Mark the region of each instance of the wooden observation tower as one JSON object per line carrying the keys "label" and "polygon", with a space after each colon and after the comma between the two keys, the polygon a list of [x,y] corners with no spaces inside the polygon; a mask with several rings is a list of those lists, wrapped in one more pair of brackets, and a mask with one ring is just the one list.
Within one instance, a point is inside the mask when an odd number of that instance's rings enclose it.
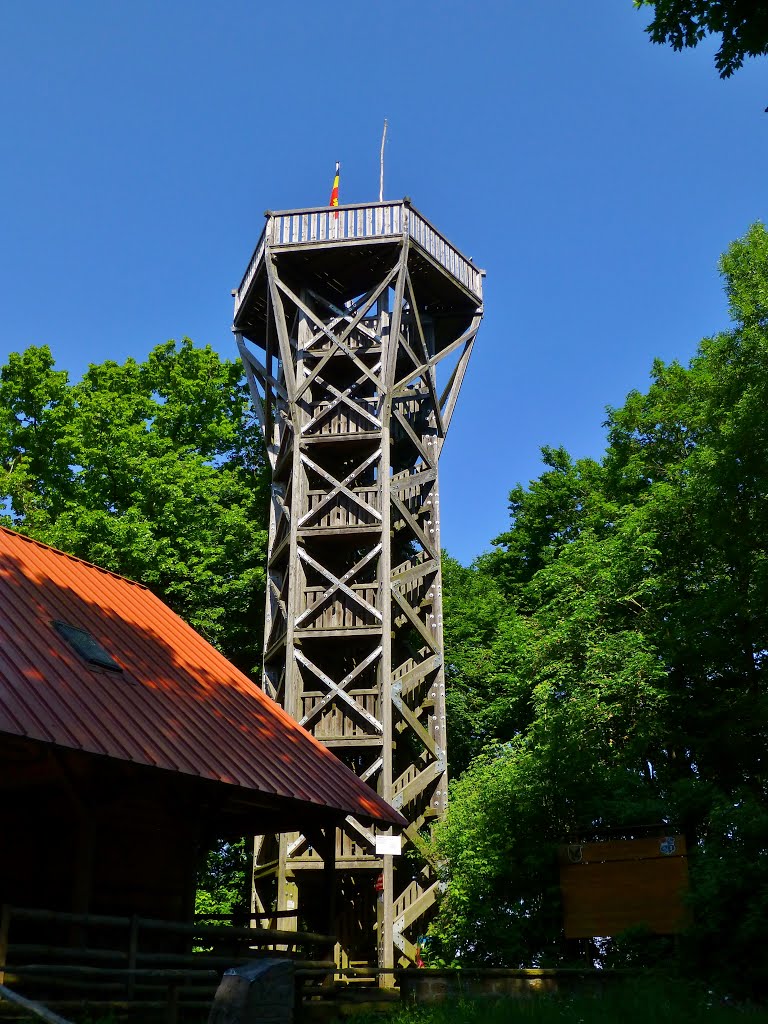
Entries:
{"label": "wooden observation tower", "polygon": [[[266,227],[235,296],[234,330],[271,462],[272,483],[263,685],[281,705],[408,819],[401,856],[384,853],[380,834],[348,817],[336,838],[338,963],[341,967],[377,964],[383,968],[413,963],[437,893],[436,873],[423,853],[422,833],[445,810],[447,788],[438,483],[438,461],[482,316],[482,273],[406,201],[267,213]],[[277,909],[283,922],[294,910],[297,922],[313,922],[324,873],[312,836],[258,837],[255,845],[254,912],[265,919]]]}

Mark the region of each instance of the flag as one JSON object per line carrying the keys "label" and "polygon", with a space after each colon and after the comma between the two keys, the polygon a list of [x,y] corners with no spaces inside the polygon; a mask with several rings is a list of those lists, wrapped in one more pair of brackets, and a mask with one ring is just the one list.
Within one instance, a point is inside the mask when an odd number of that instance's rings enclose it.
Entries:
{"label": "flag", "polygon": [[[330,206],[334,207],[338,207],[339,203],[339,190],[340,168],[340,163],[336,161],[335,173],[329,203]],[[335,214],[336,219],[338,219],[338,210]]]}

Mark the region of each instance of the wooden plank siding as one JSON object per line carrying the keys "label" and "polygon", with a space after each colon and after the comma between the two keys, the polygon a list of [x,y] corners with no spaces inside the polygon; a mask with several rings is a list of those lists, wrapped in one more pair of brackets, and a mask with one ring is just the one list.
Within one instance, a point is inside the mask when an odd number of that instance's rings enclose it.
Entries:
{"label": "wooden plank siding", "polygon": [[634,927],[646,927],[657,934],[673,934],[682,930],[688,921],[684,898],[688,885],[687,851],[684,835],[669,837],[649,837],[627,840],[616,840],[561,846],[559,853],[561,886],[566,938],[613,936]]}

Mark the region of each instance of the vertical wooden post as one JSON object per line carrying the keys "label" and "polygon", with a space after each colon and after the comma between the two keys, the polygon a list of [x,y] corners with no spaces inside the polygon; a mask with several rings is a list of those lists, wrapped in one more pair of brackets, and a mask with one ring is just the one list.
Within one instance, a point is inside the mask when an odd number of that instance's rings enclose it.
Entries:
{"label": "vertical wooden post", "polygon": [[139,922],[139,916],[134,913],[131,917],[129,932],[128,959],[128,967],[130,972],[128,977],[127,992],[127,996],[128,1000],[133,1000],[135,992],[135,972],[137,965]]}
{"label": "vertical wooden post", "polygon": [[[336,867],[336,830],[335,825],[322,830],[322,844],[321,853],[323,860],[323,894],[325,903],[322,924],[322,932],[329,935],[335,935],[337,930],[336,915],[338,885]],[[335,942],[332,942],[328,948],[322,950],[321,960],[334,960]],[[328,982],[333,983],[333,975],[328,975]]]}
{"label": "vertical wooden post", "polygon": [[[297,382],[297,368],[294,364],[292,348],[281,297],[277,284],[272,255],[268,251],[267,258],[269,267],[270,295],[274,314],[283,373],[285,378],[294,432],[292,451],[292,486],[290,512],[289,564],[294,572],[301,572],[298,550],[298,523],[301,513],[303,494],[303,471],[299,439],[301,419],[301,409],[296,400]],[[285,669],[283,706],[294,718],[298,717],[299,697],[298,669],[295,656],[295,624],[298,613],[300,587],[295,584],[289,588],[287,604],[287,619],[285,645]],[[279,838],[279,876],[283,881],[278,890],[278,910],[298,909],[298,894],[295,883],[287,881],[290,872],[287,862],[287,849],[290,837],[283,833]],[[297,917],[283,919],[285,928],[297,927]]]}
{"label": "vertical wooden post", "polygon": [[167,996],[166,1017],[167,1024],[177,1024],[179,1011],[179,995],[180,981],[174,981],[168,984]]}
{"label": "vertical wooden post", "polygon": [[11,906],[4,903],[0,909],[0,985],[4,984],[5,973],[4,969],[7,963],[7,958],[9,946],[9,934],[11,915]]}
{"label": "vertical wooden post", "polygon": [[[392,695],[392,606],[391,583],[392,566],[391,553],[392,522],[391,493],[391,431],[393,391],[395,380],[407,270],[408,246],[407,219],[401,244],[399,269],[395,284],[395,292],[386,352],[381,355],[386,368],[382,441],[381,474],[381,500],[383,549],[381,559],[383,652],[381,662],[381,711],[383,730],[383,762],[380,791],[384,799],[391,802],[393,796],[392,787],[393,714]],[[381,931],[379,938],[379,967],[391,970],[394,966],[394,946],[393,941],[395,892],[392,855],[383,857],[383,899]],[[390,987],[393,983],[393,975],[385,972],[379,979],[382,987]]]}
{"label": "vertical wooden post", "polygon": [[[78,823],[78,834],[76,854],[76,863],[72,894],[72,909],[74,913],[87,914],[90,908],[94,854],[95,824],[88,808],[82,807]],[[71,940],[74,945],[87,946],[87,925],[73,925],[71,931]]]}
{"label": "vertical wooden post", "polygon": [[[337,908],[338,874],[336,870],[336,845],[337,831],[336,826],[316,827],[306,830],[306,837],[322,860],[322,876],[319,896],[313,905],[314,915],[311,924],[318,933],[336,937],[338,931]],[[335,937],[328,945],[317,949],[316,958],[322,961],[334,961],[336,942]],[[330,986],[334,985],[334,976],[332,972],[324,977],[323,986]],[[301,1001],[301,983],[297,978],[297,1008]]]}

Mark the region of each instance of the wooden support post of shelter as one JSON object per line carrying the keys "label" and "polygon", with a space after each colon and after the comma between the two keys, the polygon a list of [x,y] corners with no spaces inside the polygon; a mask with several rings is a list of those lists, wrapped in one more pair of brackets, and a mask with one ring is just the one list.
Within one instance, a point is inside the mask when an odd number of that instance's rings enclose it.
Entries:
{"label": "wooden support post of shelter", "polygon": [[9,938],[10,919],[11,915],[9,904],[3,904],[0,908],[0,986],[4,983],[5,977],[5,973],[4,969],[7,962],[7,958]]}

